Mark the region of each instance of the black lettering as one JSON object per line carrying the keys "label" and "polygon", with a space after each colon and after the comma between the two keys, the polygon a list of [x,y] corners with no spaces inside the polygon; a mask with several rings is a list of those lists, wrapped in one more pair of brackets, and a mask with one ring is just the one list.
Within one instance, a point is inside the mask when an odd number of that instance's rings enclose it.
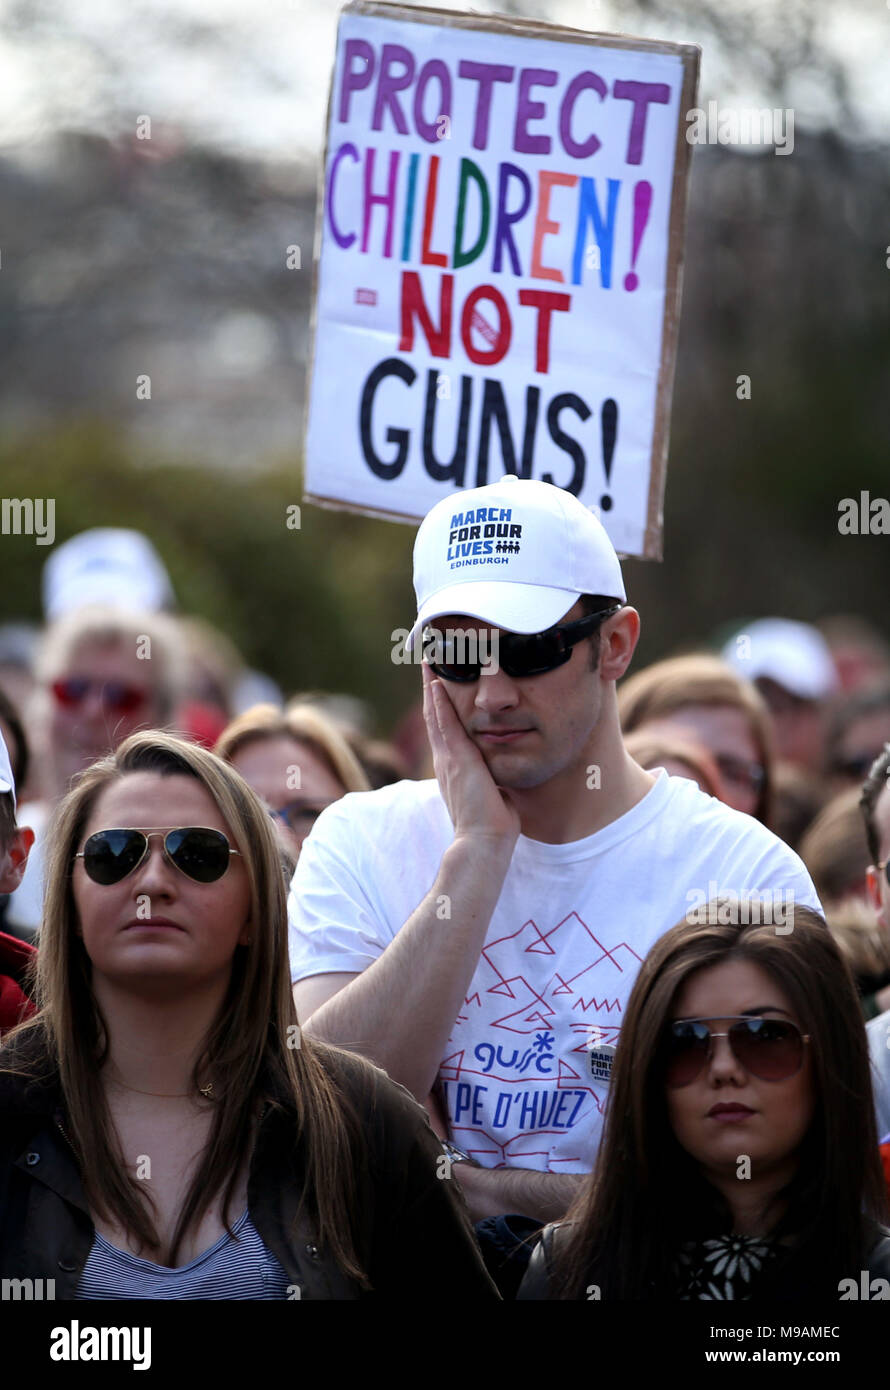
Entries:
{"label": "black lettering", "polygon": [[492,419],[497,427],[505,473],[514,473],[523,478],[531,478],[534,447],[537,426],[540,392],[540,387],[532,386],[526,388],[526,407],[521,456],[518,464],[502,384],[497,381],[486,379],[484,383],[477,462],[477,487],[488,483],[488,467]]}
{"label": "black lettering", "polygon": [[[574,393],[566,392],[558,395],[550,402],[547,412],[547,424],[550,435],[554,443],[570,455],[576,465],[569,483],[559,484],[575,496],[579,495],[583,487],[586,465],[585,454],[580,444],[561,429],[559,422],[560,411],[569,407],[585,422],[591,414],[590,409],[582,399]],[[543,473],[542,481],[556,483],[555,477],[549,473]]]}
{"label": "black lettering", "polygon": [[377,387],[383,379],[389,376],[396,376],[408,385],[413,385],[417,374],[411,366],[396,358],[389,358],[379,363],[369,374],[362,390],[360,406],[360,439],[363,456],[368,466],[375,475],[384,480],[393,480],[399,476],[405,466],[410,442],[410,434],[408,430],[389,427],[386,432],[387,443],[398,445],[395,459],[388,463],[381,459],[374,450],[371,434],[371,418]]}
{"label": "black lettering", "polygon": [[[437,460],[434,449],[435,419],[437,407],[437,389],[439,374],[435,369],[428,370],[422,442],[424,466],[430,477],[437,481],[453,481],[456,486],[463,486],[466,466],[469,419],[472,395],[472,378],[466,375],[461,376],[460,408],[455,447],[450,460],[444,463]],[[452,525],[458,526],[464,518],[459,514],[452,519]]]}

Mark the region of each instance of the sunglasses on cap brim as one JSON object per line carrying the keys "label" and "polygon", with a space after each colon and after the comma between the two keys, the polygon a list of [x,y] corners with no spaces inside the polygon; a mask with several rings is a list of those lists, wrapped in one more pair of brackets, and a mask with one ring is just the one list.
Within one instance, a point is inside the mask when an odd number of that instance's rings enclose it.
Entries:
{"label": "sunglasses on cap brim", "polygon": [[625,605],[616,603],[607,608],[567,624],[558,624],[542,633],[524,634],[496,630],[495,640],[491,644],[491,661],[468,660],[468,647],[478,656],[478,645],[471,641],[478,635],[471,630],[447,633],[429,625],[423,631],[424,656],[434,675],[453,682],[468,683],[478,680],[484,670],[500,669],[513,678],[536,676],[556,669],[570,660],[573,646],[594,633],[601,624],[620,610]]}

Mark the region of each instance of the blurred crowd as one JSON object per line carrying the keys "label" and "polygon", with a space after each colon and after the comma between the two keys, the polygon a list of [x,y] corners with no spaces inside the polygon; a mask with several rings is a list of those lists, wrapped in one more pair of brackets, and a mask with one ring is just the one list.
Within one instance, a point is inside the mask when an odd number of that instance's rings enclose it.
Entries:
{"label": "blurred crowd", "polygon": [[[60,861],[47,833],[53,814],[75,788],[107,776],[98,761],[119,747],[137,774],[144,758],[181,759],[170,740],[153,751],[129,740],[141,730],[164,731],[221,758],[255,791],[272,864],[281,861],[276,894],[293,880],[303,845],[320,814],[341,798],[436,776],[421,698],[382,739],[370,706],[344,692],[281,691],[269,675],[250,669],[225,633],[178,609],[170,578],[149,540],[136,531],[102,529],[84,533],[55,548],[43,573],[44,625],[10,623],[0,627],[0,971],[0,1030],[35,1014],[30,992],[48,878]],[[788,998],[812,969],[812,988],[825,997],[825,1031],[832,1009],[849,1031],[841,1042],[864,1076],[867,1069],[863,1021],[887,1029],[890,1012],[890,643],[856,615],[836,615],[812,625],[777,617],[738,622],[717,637],[626,675],[616,688],[621,737],[637,768],[693,781],[708,796],[754,819],[801,857],[817,892],[832,939],[822,966],[822,919],[804,905],[794,941],[772,940],[777,965],[789,969]],[[613,1082],[632,1112],[638,1079],[627,1058],[647,1056],[645,992],[653,974],[644,967],[621,1030],[629,1037]],[[770,1037],[773,1061],[757,1062],[755,1029],[734,1034],[753,1076],[789,1084],[796,1072],[781,1050],[811,1041],[779,1021]],[[662,969],[693,971],[700,945],[687,920],[652,950]],[[602,1180],[588,1206],[574,1207],[576,1229],[595,1233],[628,1196]],[[596,1240],[555,1253],[562,1261],[564,1296],[582,1297]],[[700,1074],[702,1038],[675,1035],[674,1085],[680,1092]],[[208,884],[223,878],[213,841],[198,846],[197,870],[165,842],[165,850],[186,878]],[[622,1235],[615,1224],[613,1246],[599,1251],[628,1297],[641,1296],[630,1268],[622,1273]],[[890,1088],[875,1091],[884,1174],[890,1185]],[[694,1025],[737,1014],[691,992],[684,1012]],[[551,1231],[532,1270],[529,1297],[550,1297],[543,1261],[555,1254]],[[621,1154],[629,1143],[616,1102],[605,1142]],[[115,886],[131,870],[96,864],[88,870],[91,881]],[[835,1067],[820,1083],[841,1116],[844,1090]],[[872,1134],[861,1103],[849,1122]],[[838,1005],[830,1003],[840,955],[851,973],[840,967]],[[473,1261],[461,1246],[455,1257],[466,1273]],[[195,753],[197,776],[214,776]],[[452,1144],[449,1162],[470,1161]],[[644,1207],[630,1203],[627,1220],[637,1219]],[[432,1092],[427,1108],[435,1120],[437,1101]],[[720,944],[709,963],[720,970]],[[680,1136],[682,1109],[671,1120]],[[701,1288],[698,1269],[688,1287]]]}
{"label": "blurred crowd", "polygon": [[[320,812],[343,794],[433,775],[419,698],[386,740],[377,736],[375,711],[354,695],[312,691],[283,693],[270,676],[249,669],[228,636],[200,618],[177,611],[171,580],[150,542],[136,531],[104,529],[82,533],[56,549],[44,568],[43,585],[44,626],[10,622],[0,628],[0,731],[5,735],[18,794],[18,825],[31,850],[18,888],[0,897],[0,930],[28,943],[39,929],[43,872],[42,840],[51,812],[76,776],[138,729],[161,728],[182,734],[230,760],[268,806],[274,818],[285,868],[294,869],[303,840]],[[860,984],[866,1018],[890,1009],[890,891],[874,845],[890,812],[877,798],[885,768],[863,803],[867,775],[890,742],[890,643],[857,615],[836,615],[814,626],[775,617],[740,625],[729,638],[630,672],[619,686],[619,710],[627,748],[641,766],[693,779],[706,793],[760,820],[802,856],[818,890],[829,925]]]}

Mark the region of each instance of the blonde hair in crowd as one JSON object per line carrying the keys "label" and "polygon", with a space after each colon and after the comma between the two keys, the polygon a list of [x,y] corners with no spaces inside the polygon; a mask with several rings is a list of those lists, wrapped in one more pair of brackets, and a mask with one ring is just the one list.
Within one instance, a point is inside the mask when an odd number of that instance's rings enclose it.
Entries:
{"label": "blonde hair in crowd", "polygon": [[248,743],[260,739],[287,738],[307,746],[320,757],[347,792],[369,790],[370,783],[356,756],[339,730],[325,715],[307,705],[291,705],[284,713],[271,704],[257,704],[234,719],[221,734],[214,748],[216,754],[228,762]]}

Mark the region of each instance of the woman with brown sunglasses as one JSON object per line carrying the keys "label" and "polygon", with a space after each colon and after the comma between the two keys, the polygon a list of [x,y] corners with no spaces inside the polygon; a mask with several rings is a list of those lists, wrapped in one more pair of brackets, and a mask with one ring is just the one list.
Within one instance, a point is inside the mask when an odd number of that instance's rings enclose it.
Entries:
{"label": "woman with brown sunglasses", "polygon": [[547,1229],[532,1258],[519,1298],[614,1300],[841,1299],[845,1280],[882,1279],[890,1297],[890,1231],[879,1224],[887,1215],[878,1150],[865,1032],[852,978],[820,916],[798,905],[790,928],[771,924],[762,902],[712,900],[704,917],[682,922],[660,938],[644,960],[629,1001],[613,1066],[604,1134],[595,1169],[563,1224]]}

